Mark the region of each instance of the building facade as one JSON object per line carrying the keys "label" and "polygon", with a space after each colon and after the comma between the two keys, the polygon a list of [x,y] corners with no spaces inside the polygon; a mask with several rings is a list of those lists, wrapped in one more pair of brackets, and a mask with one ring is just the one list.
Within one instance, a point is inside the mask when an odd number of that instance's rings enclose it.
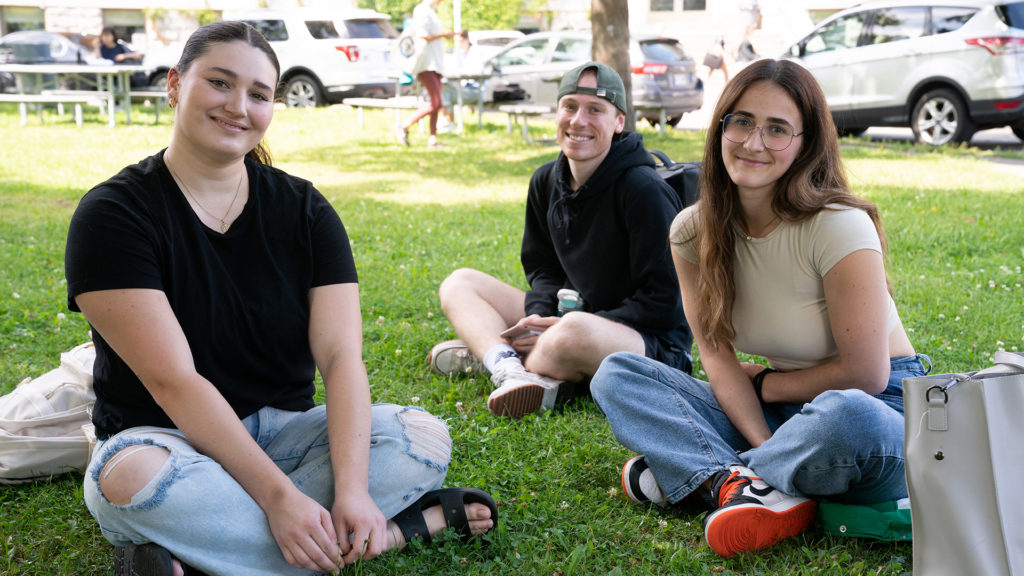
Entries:
{"label": "building facade", "polygon": [[[0,35],[19,30],[42,29],[67,34],[98,35],[102,27],[109,26],[139,51],[152,52],[169,45],[180,44],[199,24],[216,19],[223,10],[259,8],[283,8],[300,6],[347,8],[354,4],[354,0],[240,0],[0,0]],[[699,58],[709,43],[718,37],[724,38],[727,46],[736,47],[743,33],[743,23],[752,6],[757,6],[761,15],[761,27],[754,33],[754,43],[761,55],[774,56],[810,29],[814,21],[827,14],[854,4],[855,0],[628,0],[630,29],[635,33],[664,35],[679,39],[688,52]],[[522,15],[521,26],[531,31],[590,27],[590,0],[549,0],[543,9]]]}

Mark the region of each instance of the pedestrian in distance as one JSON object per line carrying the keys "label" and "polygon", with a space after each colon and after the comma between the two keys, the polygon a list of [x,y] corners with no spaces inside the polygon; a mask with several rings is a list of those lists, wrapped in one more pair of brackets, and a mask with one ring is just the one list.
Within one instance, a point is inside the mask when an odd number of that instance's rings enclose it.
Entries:
{"label": "pedestrian in distance", "polygon": [[[709,511],[703,521],[707,544],[722,557],[758,550],[805,531],[814,520],[817,497],[849,504],[869,504],[905,498],[902,378],[926,374],[924,363],[907,336],[889,288],[884,263],[886,241],[877,206],[851,193],[842,167],[836,130],[820,87],[809,72],[792,61],[765,59],[748,64],[726,87],[712,114],[700,176],[700,200],[675,217],[669,238],[684,305],[708,381],[702,381],[650,359],[626,353],[609,356],[592,379],[592,394],[619,442],[638,454],[624,465],[621,478],[627,495],[636,502],[682,507],[692,504]],[[740,360],[739,352],[766,359],[769,366]]]}
{"label": "pedestrian in distance", "polygon": [[442,0],[423,0],[414,10],[410,28],[416,41],[416,60],[410,74],[421,84],[428,94],[429,101],[395,129],[399,143],[409,146],[409,128],[426,116],[429,120],[428,148],[443,148],[437,138],[438,115],[443,112],[442,91],[442,81],[444,66],[444,38],[453,38],[454,32],[444,30],[436,11]]}
{"label": "pedestrian in distance", "polygon": [[[254,28],[242,22],[224,21],[203,26],[191,35],[176,66],[168,73],[168,98],[175,115],[169,146],[91,189],[78,205],[69,227],[66,262],[69,307],[88,318],[96,349],[94,422],[98,440],[85,476],[84,497],[104,536],[115,545],[115,573],[135,576],[210,575],[276,575],[328,573],[451,527],[466,537],[492,529],[498,521],[494,500],[481,490],[441,487],[451,461],[451,439],[445,423],[419,408],[372,404],[363,355],[357,273],[346,231],[333,206],[308,182],[272,167],[263,140],[272,118],[280,68],[272,47]],[[316,371],[322,376],[326,404],[314,405]]]}
{"label": "pedestrian in distance", "polygon": [[526,291],[471,268],[458,269],[445,279],[439,290],[441,306],[460,339],[441,342],[430,351],[428,363],[443,375],[488,372],[495,388],[488,397],[488,408],[496,415],[518,418],[542,408],[550,409],[575,395],[608,354],[627,350],[656,359],[688,373],[692,338],[685,319],[665,237],[672,219],[682,206],[676,192],[655,172],[653,160],[638,133],[623,131],[627,111],[625,90],[620,76],[607,65],[589,62],[567,72],[561,81],[557,98],[556,137],[561,150],[557,159],[540,167],[530,178],[520,259],[530,288]]}

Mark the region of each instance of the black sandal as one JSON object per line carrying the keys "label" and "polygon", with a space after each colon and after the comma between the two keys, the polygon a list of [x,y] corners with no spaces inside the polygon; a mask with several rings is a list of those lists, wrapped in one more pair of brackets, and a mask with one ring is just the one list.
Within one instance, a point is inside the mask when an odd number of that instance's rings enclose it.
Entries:
{"label": "black sandal", "polygon": [[[114,546],[114,553],[115,574],[119,576],[173,576],[173,558],[168,550],[154,543],[147,543],[142,545]],[[181,562],[186,576],[204,576],[203,573]]]}
{"label": "black sandal", "polygon": [[423,514],[424,509],[441,504],[447,526],[456,530],[464,541],[472,536],[465,510],[466,505],[472,503],[485,504],[490,510],[493,523],[492,530],[498,526],[498,512],[496,503],[488,493],[474,488],[445,488],[427,492],[418,500],[397,514],[392,520],[400,529],[407,543],[417,538],[423,538],[424,543],[430,543],[431,539]]}

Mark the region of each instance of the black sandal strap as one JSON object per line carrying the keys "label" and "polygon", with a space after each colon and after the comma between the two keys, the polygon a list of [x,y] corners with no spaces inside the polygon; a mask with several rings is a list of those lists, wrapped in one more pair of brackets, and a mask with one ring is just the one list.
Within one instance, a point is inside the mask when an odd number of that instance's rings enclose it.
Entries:
{"label": "black sandal strap", "polygon": [[468,518],[465,512],[465,493],[453,491],[449,491],[440,493],[440,503],[446,523],[446,526],[455,528],[463,539],[468,538],[471,534]]}
{"label": "black sandal strap", "polygon": [[427,525],[423,516],[421,502],[423,498],[407,507],[391,519],[399,528],[407,544],[417,538],[423,538],[424,543],[429,543],[431,539]]}

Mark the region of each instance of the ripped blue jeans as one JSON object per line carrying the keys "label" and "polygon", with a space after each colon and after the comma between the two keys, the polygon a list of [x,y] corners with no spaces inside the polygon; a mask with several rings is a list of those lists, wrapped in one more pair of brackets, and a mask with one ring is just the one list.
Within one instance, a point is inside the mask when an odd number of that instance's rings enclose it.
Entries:
{"label": "ripped blue jeans", "polygon": [[[216,461],[197,452],[177,429],[140,427],[127,430],[97,444],[85,475],[84,496],[88,508],[97,521],[105,538],[116,546],[156,542],[185,563],[208,574],[286,575],[311,573],[287,563],[273,538],[264,511]],[[418,499],[423,493],[441,487],[451,458],[451,440],[444,422],[417,408],[380,404],[373,406],[369,474],[369,493],[386,518],[391,518]],[[325,406],[318,406],[306,412],[291,412],[267,407],[241,421],[257,443],[299,489],[330,511],[334,496]],[[125,448],[142,445],[163,446],[171,453],[161,471],[124,506],[114,505],[103,496],[99,487],[100,473],[109,460]]]}

